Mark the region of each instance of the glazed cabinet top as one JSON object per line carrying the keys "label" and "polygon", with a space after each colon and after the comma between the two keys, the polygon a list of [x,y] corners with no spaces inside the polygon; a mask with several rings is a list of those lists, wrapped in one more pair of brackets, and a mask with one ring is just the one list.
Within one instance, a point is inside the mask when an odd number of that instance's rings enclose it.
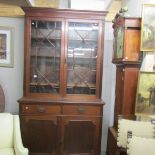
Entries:
{"label": "glazed cabinet top", "polygon": [[57,98],[79,98],[96,99],[100,98],[101,91],[102,69],[103,35],[104,18],[107,12],[95,11],[88,11],[66,10],[42,8],[22,8],[25,12],[26,16],[26,30],[25,65],[25,83],[24,96],[31,97],[37,97],[37,96]]}

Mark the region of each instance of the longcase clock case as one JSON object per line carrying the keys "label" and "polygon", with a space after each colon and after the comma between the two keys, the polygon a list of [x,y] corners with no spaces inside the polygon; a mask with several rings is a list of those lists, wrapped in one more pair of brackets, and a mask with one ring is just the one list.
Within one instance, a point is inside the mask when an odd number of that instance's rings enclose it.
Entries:
{"label": "longcase clock case", "polygon": [[65,9],[61,10],[57,9],[41,8],[23,8],[26,18],[26,28],[25,65],[24,96],[19,100],[20,110],[20,115],[23,143],[29,150],[31,155],[72,155],[77,154],[81,155],[85,154],[90,155],[100,155],[100,150],[102,121],[103,107],[104,103],[101,99],[102,61],[103,39],[103,34],[104,18],[107,12],[97,11],[81,11]]}
{"label": "longcase clock case", "polygon": [[[116,155],[118,150],[117,143],[118,118],[120,116],[127,119],[135,119],[135,113],[134,115],[135,108],[136,94],[137,86],[139,71],[141,63],[140,46],[140,37],[141,23],[141,19],[139,18],[129,17],[125,17],[119,14],[117,14],[113,22],[114,36],[113,48],[114,47],[113,53],[113,57],[112,61],[116,66],[116,76],[115,97],[114,118],[114,126],[109,128],[108,132],[107,151],[107,155]],[[120,155],[125,155],[128,153],[121,151]]]}
{"label": "longcase clock case", "polygon": [[120,115],[121,115],[125,118],[126,118],[130,119],[134,117],[134,112],[136,96],[137,83],[138,79],[139,69],[141,64],[140,45],[140,38],[141,20],[140,18],[126,17],[124,17],[120,15],[116,15],[116,16],[113,23],[114,35],[114,44],[113,58],[112,62],[116,65],[116,81],[115,96],[115,100],[114,121],[114,126],[117,127],[118,117]]}

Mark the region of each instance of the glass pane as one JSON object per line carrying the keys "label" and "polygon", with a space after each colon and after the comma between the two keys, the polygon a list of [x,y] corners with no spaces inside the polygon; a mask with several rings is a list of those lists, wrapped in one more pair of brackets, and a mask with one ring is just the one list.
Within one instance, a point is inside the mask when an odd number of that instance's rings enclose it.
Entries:
{"label": "glass pane", "polygon": [[60,81],[60,74],[59,76],[60,70],[60,62],[61,42],[61,22],[51,21],[42,21],[34,20],[32,21],[31,22],[31,51],[30,80],[30,84],[29,88],[31,93],[59,93]]}
{"label": "glass pane", "polygon": [[97,60],[98,42],[98,24],[96,23],[84,23],[70,22],[69,24],[69,28],[68,33],[69,31],[68,40],[68,56],[67,60],[68,64],[68,68],[67,87],[67,93],[70,94],[87,94],[91,95],[96,93],[96,64]]}
{"label": "glass pane", "polygon": [[115,57],[118,58],[122,58],[123,56],[123,28],[121,27],[120,26],[117,30],[117,43],[116,47],[117,46],[116,52],[115,55],[116,53]]}

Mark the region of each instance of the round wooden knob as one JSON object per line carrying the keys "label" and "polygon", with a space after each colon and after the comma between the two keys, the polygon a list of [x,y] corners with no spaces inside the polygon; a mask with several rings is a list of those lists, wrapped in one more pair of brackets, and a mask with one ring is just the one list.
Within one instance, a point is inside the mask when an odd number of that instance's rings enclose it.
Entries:
{"label": "round wooden knob", "polygon": [[30,108],[27,106],[24,108],[27,110]]}

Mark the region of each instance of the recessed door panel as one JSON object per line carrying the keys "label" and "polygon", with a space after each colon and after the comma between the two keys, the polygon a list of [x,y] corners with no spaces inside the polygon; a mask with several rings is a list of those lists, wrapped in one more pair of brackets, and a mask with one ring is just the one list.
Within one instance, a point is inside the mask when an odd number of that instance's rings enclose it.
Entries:
{"label": "recessed door panel", "polygon": [[50,119],[43,119],[43,117],[40,119],[36,117],[32,117],[30,118],[27,116],[22,123],[23,125],[23,137],[24,143],[28,149],[29,149],[30,153],[41,153],[45,154],[45,153],[49,154],[56,155],[57,143],[58,138],[57,135],[58,128],[57,124],[57,120],[56,117],[54,117]]}

